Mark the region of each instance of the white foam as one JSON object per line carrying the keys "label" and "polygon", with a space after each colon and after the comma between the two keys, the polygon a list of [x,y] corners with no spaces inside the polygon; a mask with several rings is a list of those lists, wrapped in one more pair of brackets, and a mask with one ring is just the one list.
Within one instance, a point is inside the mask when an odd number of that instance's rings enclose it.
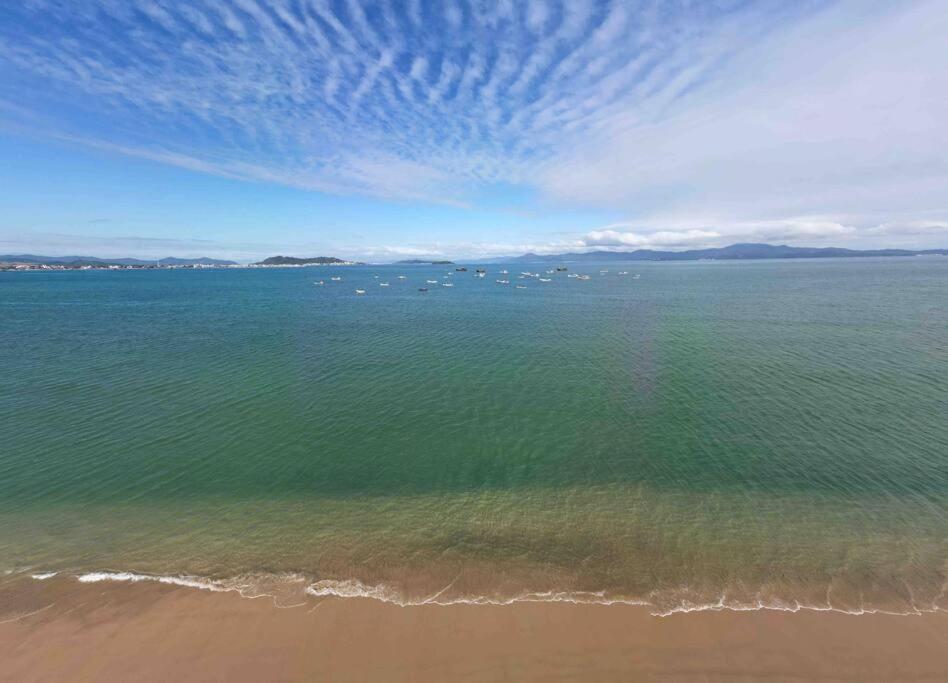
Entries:
{"label": "white foam", "polygon": [[[439,606],[462,605],[510,605],[518,603],[562,603],[600,605],[628,605],[648,608],[652,615],[661,617],[705,611],[726,611],[743,612],[767,610],[796,613],[801,611],[834,612],[852,615],[879,614],[906,616],[948,611],[935,600],[931,606],[917,606],[901,611],[862,606],[855,608],[836,607],[829,600],[821,605],[774,599],[759,599],[743,602],[722,594],[718,599],[705,602],[684,598],[673,600],[662,599],[661,593],[651,594],[647,600],[608,595],[604,592],[576,591],[527,591],[511,596],[448,596],[452,583],[428,596],[414,598],[407,596],[396,588],[382,584],[366,584],[356,579],[335,580],[325,579],[308,584],[302,592],[316,598],[365,598],[400,606],[435,605]],[[214,592],[235,592],[245,598],[276,597],[273,588],[305,583],[308,579],[301,574],[285,574],[245,575],[226,580],[215,580],[191,575],[159,575],[122,571],[98,571],[79,575],[75,578],[82,583],[115,582],[152,582]],[[31,575],[34,580],[45,580],[56,576],[58,572],[39,572]]]}
{"label": "white foam", "polygon": [[57,575],[59,573],[54,571],[48,572],[42,572],[31,574],[31,578],[37,580],[43,581],[51,578]]}
{"label": "white foam", "polygon": [[154,582],[216,592],[223,592],[235,589],[225,586],[219,582],[199,577],[188,576],[158,575],[143,574],[128,572],[107,572],[93,572],[80,575],[76,579],[82,583],[94,583],[107,581],[136,583],[141,582]]}

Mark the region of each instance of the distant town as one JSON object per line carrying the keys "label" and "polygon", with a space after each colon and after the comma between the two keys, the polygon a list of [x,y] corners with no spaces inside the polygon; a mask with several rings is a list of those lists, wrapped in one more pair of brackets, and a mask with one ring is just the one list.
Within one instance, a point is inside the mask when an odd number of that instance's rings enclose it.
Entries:
{"label": "distant town", "polygon": [[328,257],[301,258],[280,256],[271,257],[259,262],[248,264],[242,264],[232,261],[202,257],[193,259],[166,258],[149,261],[131,258],[111,259],[103,259],[96,257],[81,257],[75,256],[53,257],[30,255],[0,255],[0,271],[54,271],[77,270],[127,270],[186,269],[301,267],[331,265],[337,266],[364,265],[360,262]]}

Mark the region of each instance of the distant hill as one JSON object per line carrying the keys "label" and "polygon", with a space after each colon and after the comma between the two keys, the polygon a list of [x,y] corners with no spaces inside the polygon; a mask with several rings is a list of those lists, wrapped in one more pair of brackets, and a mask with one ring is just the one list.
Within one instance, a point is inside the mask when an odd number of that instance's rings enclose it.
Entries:
{"label": "distant hill", "polygon": [[90,256],[47,256],[28,254],[17,254],[15,255],[0,255],[0,262],[13,262],[35,264],[102,265],[150,266],[157,264],[168,266],[175,265],[236,265],[235,261],[215,259],[206,257],[186,259],[171,257],[152,260],[145,260],[133,258],[102,258]]}
{"label": "distant hill", "polygon": [[344,260],[334,257],[321,256],[308,258],[303,258],[284,256],[275,256],[264,259],[254,265],[310,265],[353,264],[354,262]]}
{"label": "distant hill", "polygon": [[396,264],[407,265],[453,265],[453,262],[448,260],[437,260],[433,261],[421,259],[407,259],[395,262]]}
{"label": "distant hill", "polygon": [[642,249],[630,251],[596,251],[581,253],[568,253],[553,255],[540,255],[529,253],[509,260],[517,262],[548,261],[671,261],[765,259],[818,258],[908,256],[931,254],[948,255],[948,249],[913,250],[895,249],[860,250],[832,247],[820,248],[762,244],[744,243],[724,247],[682,251],[661,251]]}

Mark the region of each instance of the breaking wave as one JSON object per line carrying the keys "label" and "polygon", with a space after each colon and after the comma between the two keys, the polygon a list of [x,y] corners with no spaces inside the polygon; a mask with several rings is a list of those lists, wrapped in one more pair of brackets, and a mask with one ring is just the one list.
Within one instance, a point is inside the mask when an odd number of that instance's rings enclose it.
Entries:
{"label": "breaking wave", "polygon": [[725,594],[710,600],[672,597],[672,592],[654,593],[643,599],[588,591],[525,591],[511,596],[451,595],[449,585],[427,596],[409,596],[395,587],[383,584],[366,584],[356,579],[323,579],[314,581],[300,574],[273,574],[245,575],[227,579],[215,579],[191,575],[166,575],[119,571],[101,571],[70,575],[49,571],[30,574],[32,579],[42,581],[58,576],[70,577],[81,583],[119,582],[128,583],[149,582],[213,592],[234,592],[245,598],[269,597],[283,601],[288,597],[294,598],[292,604],[278,606],[304,605],[327,598],[349,599],[353,598],[370,599],[402,607],[430,605],[440,606],[461,605],[511,605],[521,603],[560,603],[602,605],[627,605],[647,608],[652,615],[661,617],[698,612],[717,611],[746,612],[768,610],[794,613],[802,611],[833,612],[853,615],[880,614],[907,616],[946,611],[944,590],[928,605],[912,604],[901,610],[870,605],[850,606],[834,605],[829,599],[822,603],[772,598],[768,599],[741,600],[730,598]]}

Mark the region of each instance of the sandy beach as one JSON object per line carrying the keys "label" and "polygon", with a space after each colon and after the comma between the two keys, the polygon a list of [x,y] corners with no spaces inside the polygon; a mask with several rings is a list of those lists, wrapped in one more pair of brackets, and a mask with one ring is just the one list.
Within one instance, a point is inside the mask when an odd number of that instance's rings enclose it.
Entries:
{"label": "sandy beach", "polygon": [[78,584],[73,578],[58,578],[47,581],[20,582],[4,590],[0,637],[0,681],[176,680],[191,681],[331,680],[335,681],[562,680],[946,680],[948,676],[948,613],[902,616],[804,612],[705,612],[656,617],[635,606],[531,603],[508,606],[434,606],[400,607],[368,599],[325,599],[316,605],[278,608],[270,598],[246,599],[232,593],[215,593],[159,584]]}

